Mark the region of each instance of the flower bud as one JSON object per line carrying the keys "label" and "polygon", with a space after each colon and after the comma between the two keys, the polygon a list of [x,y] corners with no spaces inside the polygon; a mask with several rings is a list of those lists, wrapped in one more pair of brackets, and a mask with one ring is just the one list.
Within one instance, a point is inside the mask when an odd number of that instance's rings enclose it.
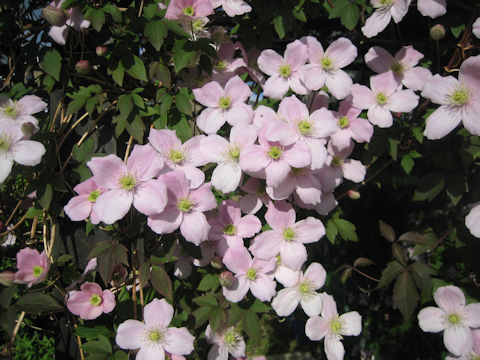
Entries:
{"label": "flower bud", "polygon": [[348,189],[347,195],[348,193],[349,198],[355,200],[360,199],[361,196],[359,192],[355,190],[351,190],[353,189],[349,190]]}
{"label": "flower bud", "polygon": [[76,63],[75,68],[77,72],[77,73],[85,75],[86,74],[90,73],[91,69],[91,65],[89,60],[81,60]]}
{"label": "flower bud", "polygon": [[97,46],[96,49],[96,54],[99,56],[101,56],[105,55],[108,50],[108,47],[104,46]]}
{"label": "flower bud", "polygon": [[211,266],[217,269],[221,269],[223,266],[222,258],[218,255],[216,255],[212,258],[211,262]]}
{"label": "flower bud", "polygon": [[10,286],[13,284],[15,277],[15,273],[11,271],[5,271],[0,273],[0,284],[1,284],[5,286]]}
{"label": "flower bud", "polygon": [[223,271],[219,276],[219,281],[222,286],[227,287],[231,286],[233,284],[234,278],[233,274],[229,271]]}
{"label": "flower bud", "polygon": [[33,134],[35,130],[35,126],[30,122],[25,122],[27,123],[23,123],[21,127],[21,132],[22,130],[23,134],[29,137]]}
{"label": "flower bud", "polygon": [[61,9],[50,5],[43,8],[42,13],[43,18],[50,24],[53,26],[63,26],[67,20],[67,16],[66,13]]}
{"label": "flower bud", "polygon": [[445,27],[444,26],[440,24],[437,24],[430,28],[430,35],[433,40],[440,40],[445,37],[446,33]]}

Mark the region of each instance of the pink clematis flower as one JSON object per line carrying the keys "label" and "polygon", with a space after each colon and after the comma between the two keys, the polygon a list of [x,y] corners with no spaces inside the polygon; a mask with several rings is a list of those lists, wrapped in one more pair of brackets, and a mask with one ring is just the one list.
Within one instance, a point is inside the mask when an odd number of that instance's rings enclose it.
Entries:
{"label": "pink clematis flower", "polygon": [[213,8],[221,7],[229,17],[233,17],[237,15],[241,15],[249,12],[253,9],[245,1],[241,0],[210,0]]}
{"label": "pink clematis flower", "polygon": [[194,19],[204,17],[210,15],[214,13],[210,0],[171,0],[168,6],[165,18],[173,20],[180,19]]}
{"label": "pink clematis flower", "polygon": [[0,122],[0,183],[3,183],[10,173],[14,163],[15,162],[22,165],[29,166],[34,166],[39,164],[43,155],[45,154],[45,148],[40,142],[29,140],[25,140],[24,135],[20,128],[15,124],[8,124],[4,122]]}
{"label": "pink clematis flower", "polygon": [[[90,21],[84,19],[81,9],[78,7],[74,7],[66,10],[66,16],[67,16],[65,24],[61,26],[52,26],[48,34],[55,42],[61,45],[65,45],[68,34],[69,28],[72,28],[77,31],[88,28],[90,25]],[[60,9],[65,0],[56,0],[48,5]]]}
{"label": "pink clematis flower", "polygon": [[480,329],[471,330],[473,342],[473,347],[471,351],[465,353],[459,357],[456,357],[446,356],[445,360],[475,360],[479,358],[480,358]]}
{"label": "pink clematis flower", "polygon": [[447,5],[446,0],[418,0],[417,5],[417,7],[419,11],[423,16],[427,16],[433,18],[435,18],[441,16],[445,14],[447,10],[446,9]]}
{"label": "pink clematis flower", "polygon": [[390,22],[392,16],[395,23],[399,23],[407,13],[411,0],[370,0],[371,4],[375,8],[375,12],[366,20],[365,25],[361,29],[364,35],[369,38],[374,37],[385,29]]}
{"label": "pink clematis flower", "polygon": [[465,220],[465,224],[466,226],[470,231],[472,235],[478,238],[480,238],[480,204],[472,208],[467,216],[466,216]]}
{"label": "pink clematis flower", "polygon": [[209,351],[207,356],[207,360],[228,360],[229,354],[236,358],[245,356],[245,351],[246,345],[244,340],[240,333],[234,326],[228,327],[225,325],[220,326],[214,333],[209,324],[205,331],[205,336],[208,343],[213,345]]}
{"label": "pink clematis flower", "polygon": [[419,97],[411,90],[399,90],[399,84],[396,80],[392,71],[373,76],[370,79],[371,90],[364,85],[354,84],[352,88],[352,94],[353,98],[352,102],[354,106],[360,109],[368,109],[367,115],[369,121],[373,124],[383,128],[390,127],[393,125],[393,118],[391,112],[410,112],[418,105]]}
{"label": "pink clematis flower", "polygon": [[223,259],[223,262],[228,269],[235,274],[233,283],[227,287],[223,287],[223,294],[225,298],[231,302],[240,302],[250,289],[253,295],[261,301],[270,301],[275,294],[276,283],[273,279],[273,272],[275,268],[276,258],[273,258],[267,261],[256,258],[252,259],[251,255],[245,247],[239,246],[228,250]]}
{"label": "pink clematis flower", "polygon": [[405,46],[395,54],[393,58],[388,51],[378,45],[370,48],[365,57],[365,62],[369,68],[378,73],[382,73],[391,70],[393,73],[395,78],[399,83],[403,83],[405,87],[415,91],[418,90],[422,90],[425,84],[432,76],[431,72],[426,68],[420,66],[416,66],[418,63],[424,56],[423,54],[417,51],[412,46]]}
{"label": "pink clematis flower", "polygon": [[247,125],[251,123],[253,118],[253,108],[245,103],[251,95],[250,87],[245,83],[236,75],[228,81],[223,90],[220,84],[214,81],[208,83],[201,88],[193,90],[196,100],[207,108],[202,111],[197,119],[197,124],[198,128],[208,134],[214,134],[227,122],[232,126],[239,124],[243,124]]}
{"label": "pink clematis flower", "polygon": [[16,256],[18,270],[15,274],[15,283],[21,283],[28,284],[28,287],[41,282],[46,278],[50,267],[50,263],[45,252],[39,253],[37,249],[25,248],[19,251]]}
{"label": "pink clematis flower", "polygon": [[167,202],[167,190],[164,183],[152,178],[158,175],[163,166],[163,161],[156,151],[149,145],[136,145],[125,164],[118,156],[112,154],[105,157],[94,157],[87,164],[91,171],[98,186],[106,190],[98,196],[93,206],[93,210],[104,223],[111,224],[125,216],[132,204],[140,212],[146,215],[162,212]]}
{"label": "pink clematis flower", "polygon": [[203,157],[206,161],[218,164],[212,174],[211,181],[213,186],[224,193],[234,192],[239,185],[242,177],[242,171],[239,163],[239,159],[244,147],[254,144],[257,137],[257,129],[252,125],[235,125],[230,132],[230,142],[218,135],[211,135],[203,139],[200,147]]}
{"label": "pink clematis flower", "polygon": [[444,344],[448,351],[457,356],[464,354],[472,350],[473,342],[471,329],[480,327],[480,303],[474,303],[465,305],[465,297],[462,291],[458,287],[450,285],[437,288],[434,294],[435,303],[440,307],[434,307],[430,306],[423,309],[418,313],[418,319],[420,328],[425,332],[431,332],[435,333],[444,331],[443,336]]}
{"label": "pink clematis flower", "polygon": [[239,74],[245,71],[240,71],[247,66],[245,60],[242,58],[234,58],[235,52],[238,48],[243,51],[242,45],[238,42],[234,44],[232,41],[228,41],[220,45],[217,53],[218,57],[218,61],[214,65],[212,72],[212,80],[218,82],[223,88],[227,82],[237,74]]}
{"label": "pink clematis flower", "polygon": [[0,122],[14,123],[19,127],[26,123],[32,123],[36,132],[38,129],[38,120],[31,115],[44,110],[48,106],[40,97],[33,95],[27,95],[16,101],[12,100],[3,96],[0,96]]}
{"label": "pink clematis flower", "polygon": [[472,26],[472,32],[476,37],[480,39],[480,17],[476,19]]}
{"label": "pink clematis flower", "polygon": [[180,328],[168,327],[174,315],[174,308],[164,299],[154,299],[144,307],[143,318],[144,322],[136,320],[127,320],[119,325],[115,339],[118,346],[123,349],[129,349],[131,350],[140,349],[135,358],[141,360],[153,359],[158,360],[165,360],[165,351],[173,355],[189,355],[193,350],[194,338],[185,327]]}
{"label": "pink clematis flower", "polygon": [[115,296],[110,290],[103,290],[97,283],[87,282],[81,285],[80,291],[74,291],[70,293],[66,303],[67,307],[72,314],[79,316],[83,319],[88,320],[96,319],[98,317],[103,313],[108,313],[112,311],[116,305]]}
{"label": "pink clematis flower", "polygon": [[335,148],[330,142],[327,148],[329,152],[329,157],[327,162],[329,166],[322,169],[316,174],[325,190],[332,190],[341,183],[343,178],[345,178],[356,183],[360,183],[364,180],[366,173],[365,166],[360,161],[352,159],[348,159],[354,148],[353,144],[346,148],[341,150]]}
{"label": "pink clematis flower", "polygon": [[172,170],[182,170],[189,181],[192,189],[197,188],[204,183],[205,175],[203,171],[197,168],[197,166],[202,166],[209,162],[204,159],[200,150],[200,145],[205,136],[203,135],[194,136],[188,140],[182,145],[181,141],[176,135],[176,131],[167,129],[161,130],[151,129],[148,137],[151,146],[160,153],[165,163],[164,172]]}
{"label": "pink clematis flower", "polygon": [[270,76],[266,81],[263,87],[264,91],[264,96],[270,97],[274,99],[281,99],[287,93],[290,87],[297,94],[305,95],[310,92],[301,79],[300,69],[306,62],[308,58],[308,53],[307,46],[298,40],[287,45],[284,57],[270,49],[263,51],[259,57],[257,62],[259,67],[262,72]]}
{"label": "pink clematis flower", "polygon": [[311,36],[300,39],[308,45],[309,59],[310,64],[305,65],[301,71],[302,75],[302,79],[309,90],[318,90],[325,85],[335,98],[339,99],[343,99],[350,93],[353,82],[348,74],[341,69],[354,61],[357,55],[357,50],[350,40],[342,37],[336,40],[324,51],[321,43]]}
{"label": "pink clematis flower", "polygon": [[73,190],[79,195],[72,198],[64,208],[65,213],[74,221],[81,221],[90,217],[92,224],[97,224],[101,221],[98,215],[93,209],[93,206],[99,196],[102,194],[103,190],[96,184],[94,177],[92,177],[75,186]]}
{"label": "pink clematis flower", "polygon": [[214,218],[210,219],[209,223],[211,227],[209,234],[209,239],[216,241],[217,248],[219,251],[220,255],[224,255],[226,251],[230,248],[238,246],[244,246],[243,239],[252,237],[261,230],[262,225],[260,221],[256,216],[252,215],[241,216],[240,205],[232,200],[224,200],[219,208],[218,218]]}
{"label": "pink clematis flower", "polygon": [[307,259],[307,252],[304,244],[316,242],[325,235],[325,229],[321,221],[313,217],[309,217],[301,221],[295,222],[296,218],[295,211],[291,205],[284,201],[277,201],[270,204],[264,218],[273,229],[264,232],[255,237],[250,249],[253,255],[261,259],[268,260],[274,258],[280,253],[282,264],[294,270],[299,270]]}
{"label": "pink clematis flower", "polygon": [[257,178],[251,177],[240,188],[247,193],[239,200],[239,204],[241,209],[243,213],[250,214],[254,214],[260,210],[263,206],[267,206],[270,201],[269,195],[266,192],[266,188],[265,181]]}
{"label": "pink clematis flower", "polygon": [[325,338],[325,351],[328,360],[340,360],[344,358],[345,351],[341,339],[345,336],[358,336],[361,332],[362,327],[360,314],[355,311],[348,312],[339,316],[335,302],[332,296],[327,294],[322,294],[323,306],[320,316],[314,316],[307,320],[305,331],[307,337],[313,341],[318,341]]}
{"label": "pink clematis flower", "polygon": [[210,227],[203,212],[216,208],[217,204],[214,196],[211,190],[211,183],[206,183],[194,190],[190,190],[189,184],[183,172],[181,171],[173,171],[160,175],[158,179],[167,186],[168,201],[163,212],[148,216],[148,226],[155,232],[159,234],[170,233],[180,227],[180,231],[182,235],[188,241],[198,245],[207,239]]}
{"label": "pink clematis flower", "polygon": [[480,116],[480,81],[478,75],[480,72],[480,55],[470,57],[463,62],[459,70],[458,80],[451,76],[443,77],[437,74],[426,83],[421,95],[426,98],[430,99],[433,103],[441,105],[427,119],[424,134],[428,139],[438,139],[443,137],[449,133],[462,121],[465,128],[474,135],[480,135],[480,123],[478,119]]}
{"label": "pink clematis flower", "polygon": [[338,125],[340,129],[335,133],[330,136],[331,144],[336,148],[341,150],[349,147],[352,141],[352,139],[359,143],[368,142],[369,143],[374,131],[373,125],[365,119],[358,117],[362,111],[352,105],[352,97],[349,96],[340,102],[338,112],[333,112],[333,113],[337,120]]}
{"label": "pink clematis flower", "polygon": [[280,274],[276,275],[276,279],[286,287],[279,291],[272,301],[272,307],[279,316],[287,316],[293,313],[299,303],[308,317],[319,315],[322,309],[322,296],[315,291],[319,289],[325,284],[326,276],[326,272],[321,264],[314,262],[308,266],[304,274],[300,271],[294,271],[286,268]]}

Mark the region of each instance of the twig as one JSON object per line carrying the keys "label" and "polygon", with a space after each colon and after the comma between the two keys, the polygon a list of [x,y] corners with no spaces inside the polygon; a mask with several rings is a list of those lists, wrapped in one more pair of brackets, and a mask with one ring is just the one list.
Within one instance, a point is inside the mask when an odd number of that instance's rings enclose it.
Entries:
{"label": "twig", "polygon": [[[81,360],[85,360],[84,359],[83,349],[81,348],[82,344],[81,339],[77,334],[76,337],[79,350]],[[75,321],[74,326],[75,330],[78,327]]]}
{"label": "twig", "polygon": [[141,0],[140,6],[138,14],[138,17],[140,17],[142,13],[144,5],[144,0]]}
{"label": "twig", "polygon": [[124,162],[126,163],[129,156],[133,141],[133,136],[130,136],[129,141],[128,139],[127,147],[124,157]]}
{"label": "twig", "polygon": [[364,273],[356,268],[357,267],[352,267],[353,270],[365,277],[371,280],[376,282],[380,282],[380,280],[373,277]]}
{"label": "twig", "polygon": [[5,226],[8,226],[14,215],[20,206],[22,202],[22,200],[19,200],[17,204],[10,215],[5,224]]}
{"label": "twig", "polygon": [[20,327],[22,323],[26,313],[23,311],[22,311],[18,319],[12,334],[11,341],[12,345],[13,344],[16,337],[19,331]]}
{"label": "twig", "polygon": [[26,214],[15,224],[15,225],[6,231],[2,233],[0,233],[0,237],[3,236],[7,235],[12,232],[17,228],[24,222],[27,217]]}
{"label": "twig", "polygon": [[83,119],[89,115],[89,113],[87,112],[76,121],[69,129],[65,135],[61,139],[57,149],[57,154],[65,141],[67,138],[75,128],[76,126],[80,124]]}

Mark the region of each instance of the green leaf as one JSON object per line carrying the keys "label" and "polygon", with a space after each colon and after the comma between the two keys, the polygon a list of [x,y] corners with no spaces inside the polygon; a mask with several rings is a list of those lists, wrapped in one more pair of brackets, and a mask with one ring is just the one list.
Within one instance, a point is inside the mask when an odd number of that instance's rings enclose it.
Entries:
{"label": "green leaf", "polygon": [[21,296],[14,305],[21,311],[29,313],[59,312],[63,311],[64,309],[63,305],[59,303],[56,299],[49,295],[38,292],[30,292]]}
{"label": "green leaf", "polygon": [[410,173],[414,166],[414,161],[409,155],[405,155],[402,159],[401,161],[401,165],[405,172],[408,174]]}
{"label": "green leaf", "polygon": [[401,312],[406,322],[410,317],[415,309],[419,299],[419,295],[416,289],[414,281],[412,277],[408,271],[404,271],[398,278],[395,284],[393,292],[393,300],[395,304]]}
{"label": "green leaf", "polygon": [[344,240],[357,242],[358,238],[356,233],[356,229],[355,225],[348,221],[343,219],[332,219],[333,223],[334,222],[339,234]]}
{"label": "green leaf", "polygon": [[129,55],[123,57],[121,61],[124,68],[127,73],[134,78],[143,81],[147,82],[148,80],[146,76],[146,69],[144,64],[138,56],[134,55]]}
{"label": "green leaf", "polygon": [[97,339],[100,335],[109,336],[110,332],[110,331],[106,326],[102,325],[101,326],[97,325],[93,327],[81,326],[80,324],[75,330],[76,335],[77,335],[88,340],[92,340]]}
{"label": "green leaf", "polygon": [[172,283],[170,278],[166,272],[163,267],[157,266],[153,266],[150,275],[150,279],[154,288],[157,292],[161,294],[168,299],[173,300]]}
{"label": "green leaf", "polygon": [[107,355],[112,353],[112,349],[110,341],[104,336],[103,335],[99,335],[98,341],[90,341],[86,343],[82,344],[82,346],[81,346],[83,350],[90,354],[94,354]]}
{"label": "green leaf", "polygon": [[61,62],[62,58],[60,54],[57,50],[53,49],[48,49],[45,53],[40,63],[40,67],[49,75],[53,77],[56,81],[60,81]]}
{"label": "green leaf", "polygon": [[398,146],[399,142],[398,140],[393,139],[389,138],[388,140],[389,146],[389,153],[393,160],[396,161],[397,161]]}
{"label": "green leaf", "polygon": [[53,189],[52,187],[49,183],[45,183],[40,185],[37,191],[37,201],[44,209],[48,209],[50,205],[53,195]]}
{"label": "green leaf", "polygon": [[117,66],[114,68],[108,68],[108,74],[110,74],[115,82],[116,83],[120,86],[124,85],[123,84],[123,80],[125,71],[123,66],[121,62],[117,62]]}
{"label": "green leaf", "polygon": [[129,359],[128,354],[120,350],[117,350],[111,358],[110,360],[127,360]]}
{"label": "green leaf", "polygon": [[103,7],[103,11],[106,13],[110,14],[114,21],[114,22],[119,23],[121,23],[123,19],[122,12],[115,6],[111,4],[108,4]]}
{"label": "green leaf", "polygon": [[72,158],[77,161],[81,163],[85,161],[92,154],[94,150],[94,145],[93,138],[89,137],[84,143],[79,146],[75,144],[72,149]]}
{"label": "green leaf", "polygon": [[63,264],[67,262],[73,258],[73,256],[68,254],[63,254],[61,255],[54,261],[58,264]]}
{"label": "green leaf", "polygon": [[260,340],[261,335],[260,326],[260,322],[258,317],[255,312],[254,312],[250,310],[245,310],[244,313],[242,321],[243,328],[250,338],[254,343],[258,343]]}
{"label": "green leaf", "polygon": [[283,16],[281,15],[278,16],[273,19],[273,21],[274,27],[280,39],[282,39],[285,37],[284,20]]}
{"label": "green leaf", "polygon": [[132,98],[130,94],[125,94],[120,96],[119,95],[117,107],[120,112],[123,116],[128,117],[131,112],[133,109],[133,103]]}
{"label": "green leaf", "polygon": [[215,297],[211,294],[207,294],[207,295],[200,296],[193,299],[192,301],[201,306],[212,307],[217,307],[218,305],[218,303]]}
{"label": "green leaf", "polygon": [[166,25],[160,20],[156,20],[154,21],[149,21],[145,27],[144,32],[145,35],[149,40],[157,52],[159,51],[163,43],[168,31]]}
{"label": "green leaf", "polygon": [[138,116],[135,116],[132,122],[127,122],[126,127],[127,130],[130,135],[134,137],[134,139],[141,143],[143,142],[143,137],[145,130],[145,125],[142,119],[142,117],[137,115]]}
{"label": "green leaf", "polygon": [[404,266],[408,265],[407,264],[407,260],[405,252],[405,249],[401,244],[397,243],[393,243],[392,246],[392,252],[394,257]]}
{"label": "green leaf", "polygon": [[398,241],[416,244],[424,245],[428,245],[429,243],[427,239],[420,233],[416,232],[408,232],[403,234],[399,237]]}
{"label": "green leaf", "polygon": [[341,17],[346,7],[350,5],[350,4],[349,0],[336,0],[334,4],[334,9],[333,7],[329,14],[329,19],[333,19],[336,18]]}
{"label": "green leaf", "polygon": [[465,24],[461,24],[461,25],[453,27],[450,28],[451,31],[455,38],[458,38],[462,32],[465,28],[466,27]]}
{"label": "green leaf", "polygon": [[27,211],[25,215],[26,215],[26,218],[34,218],[42,215],[42,209],[39,209],[34,207],[30,207]]}
{"label": "green leaf", "polygon": [[88,21],[89,19],[94,29],[98,32],[100,32],[103,25],[104,25],[105,21],[105,17],[103,9],[97,9],[89,7],[84,16]]}
{"label": "green leaf", "polygon": [[[173,59],[175,71],[177,73],[182,69],[188,65],[195,57],[195,51],[189,48],[189,44],[191,48],[191,44],[185,39],[177,39],[174,46],[173,51]],[[185,49],[186,46],[188,49]]]}
{"label": "green leaf", "polygon": [[376,264],[375,263],[374,261],[368,258],[362,257],[360,257],[356,259],[353,264],[354,267],[364,267],[372,265]]}
{"label": "green leaf", "polygon": [[206,322],[208,321],[211,310],[211,307],[200,307],[193,312],[193,316],[195,317],[195,328],[197,328],[201,326]]}
{"label": "green leaf", "polygon": [[430,251],[434,249],[437,244],[438,240],[438,237],[432,232],[428,232],[424,234],[425,243],[423,244],[417,244],[414,249],[413,255],[419,255]]}
{"label": "green leaf", "polygon": [[209,314],[209,322],[213,332],[215,332],[219,329],[221,325],[226,323],[227,317],[226,311],[219,307],[215,307],[217,308],[211,308],[211,310]]}
{"label": "green leaf", "polygon": [[175,103],[178,110],[183,113],[189,116],[192,116],[192,104],[191,104],[189,99],[186,95],[179,93],[175,96]]}
{"label": "green leaf", "polygon": [[359,9],[357,5],[353,4],[348,4],[344,9],[344,10],[341,15],[341,23],[349,30],[353,30],[356,26],[358,22],[359,18]]}
{"label": "green leaf", "polygon": [[411,274],[418,288],[421,290],[422,296],[427,301],[431,296],[432,292],[432,288],[431,275],[435,273],[435,271],[425,264],[419,262],[415,262],[410,266]]}
{"label": "green leaf", "polygon": [[326,234],[329,241],[333,244],[338,233],[338,231],[334,221],[330,219],[330,220],[327,221]]}
{"label": "green leaf", "polygon": [[394,242],[396,237],[394,229],[388,224],[384,222],[381,220],[379,220],[379,227],[381,235],[387,240],[391,242]]}
{"label": "green leaf", "polygon": [[396,278],[403,272],[405,271],[405,269],[398,261],[394,260],[387,264],[387,268],[383,269],[379,284],[378,283],[377,288],[380,288],[387,285],[388,284]]}
{"label": "green leaf", "polygon": [[444,174],[439,172],[433,172],[428,174],[423,177],[418,181],[419,185],[415,190],[414,195],[412,201],[423,201],[425,200],[430,201],[434,199],[442,190],[445,187]]}
{"label": "green leaf", "polygon": [[193,132],[191,127],[187,119],[183,116],[182,117],[175,125],[171,126],[169,124],[169,128],[173,130],[176,130],[176,134],[180,139],[183,143],[184,142],[193,136]]}
{"label": "green leaf", "polygon": [[219,282],[218,275],[214,274],[208,274],[204,275],[197,288],[197,290],[202,291],[208,291],[212,290],[215,291],[219,285]]}
{"label": "green leaf", "polygon": [[250,310],[255,312],[256,313],[260,313],[269,312],[271,308],[269,306],[257,299],[255,299],[255,300],[251,307],[250,306]]}

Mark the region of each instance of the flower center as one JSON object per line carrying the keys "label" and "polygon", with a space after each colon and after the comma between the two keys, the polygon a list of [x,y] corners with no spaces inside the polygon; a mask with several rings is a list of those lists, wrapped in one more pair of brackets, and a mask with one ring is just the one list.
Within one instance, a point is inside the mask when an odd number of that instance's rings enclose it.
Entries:
{"label": "flower center", "polygon": [[387,103],[388,99],[387,95],[382,92],[381,92],[376,95],[376,99],[378,104],[383,105]]}
{"label": "flower center", "polygon": [[227,235],[235,235],[237,230],[235,225],[231,224],[227,224],[223,229],[223,233]]}
{"label": "flower center", "polygon": [[136,186],[137,182],[136,178],[132,175],[129,174],[124,176],[119,180],[120,187],[125,190],[131,190]]}
{"label": "flower center", "polygon": [[90,299],[90,303],[95,306],[99,306],[102,302],[103,301],[102,297],[97,294],[93,294]]}
{"label": "flower center", "polygon": [[312,127],[310,122],[306,120],[303,120],[298,123],[298,128],[299,132],[303,135],[307,135],[311,133],[312,131]]}
{"label": "flower center", "polygon": [[197,33],[203,31],[205,29],[203,21],[201,19],[197,19],[193,21],[192,22],[192,28],[195,33]]}
{"label": "flower center", "polygon": [[281,65],[279,68],[279,72],[280,76],[285,77],[283,78],[288,78],[291,74],[291,68],[289,64],[284,64],[286,65]]}
{"label": "flower center", "polygon": [[180,199],[177,206],[179,210],[185,213],[187,213],[189,212],[193,209],[194,205],[190,200],[186,199]]}
{"label": "flower center", "polygon": [[342,324],[338,317],[336,319],[331,322],[330,326],[333,333],[337,334],[341,331],[342,325]]}
{"label": "flower center", "polygon": [[341,158],[337,156],[333,156],[331,163],[331,166],[341,166],[343,162]]}
{"label": "flower center", "polygon": [[298,176],[303,174],[304,173],[304,169],[302,168],[296,168],[292,167],[291,170],[291,174],[294,176]]}
{"label": "flower center", "polygon": [[267,154],[269,155],[271,159],[276,160],[280,159],[283,153],[282,149],[278,146],[271,146],[270,149]]}
{"label": "flower center", "polygon": [[237,341],[238,335],[234,328],[232,327],[226,330],[224,337],[224,341],[228,348],[234,346]]}
{"label": "flower center", "polygon": [[343,129],[349,126],[349,120],[347,116],[344,116],[338,119],[338,123],[339,127]]}
{"label": "flower center", "polygon": [[218,104],[220,108],[224,109],[228,109],[230,107],[231,101],[230,97],[220,97],[219,100]]}
{"label": "flower center", "polygon": [[469,94],[470,95],[468,90],[464,88],[461,88],[454,91],[450,98],[450,103],[455,106],[459,106],[464,105],[468,102],[469,98]]}
{"label": "flower center", "polygon": [[457,314],[450,314],[448,317],[448,321],[452,324],[454,325],[459,323],[461,320],[460,316]]}
{"label": "flower center", "polygon": [[33,267],[33,273],[34,277],[38,278],[42,273],[43,273],[44,269],[42,266],[36,265],[34,266]]}
{"label": "flower center", "polygon": [[100,194],[100,191],[99,190],[96,190],[92,191],[89,195],[87,199],[88,199],[88,201],[93,203],[96,202],[97,199]]}
{"label": "flower center", "polygon": [[333,62],[327,57],[322,57],[321,62],[322,67],[324,70],[328,70],[332,68],[333,66]]}
{"label": "flower center", "polygon": [[230,147],[228,152],[228,156],[231,160],[238,161],[238,160],[240,156],[240,150],[238,146],[232,146],[234,147]]}
{"label": "flower center", "polygon": [[224,69],[227,65],[227,62],[223,60],[220,60],[215,66],[216,68],[220,70],[220,69]]}
{"label": "flower center", "polygon": [[170,154],[169,156],[171,161],[176,164],[181,162],[185,159],[185,155],[182,151],[173,149],[170,150]]}
{"label": "flower center", "polygon": [[299,289],[302,294],[309,294],[311,290],[310,287],[310,285],[306,282],[304,282],[300,284]]}
{"label": "flower center", "polygon": [[156,343],[157,343],[161,342],[162,338],[163,338],[162,333],[158,330],[150,330],[148,333],[148,338],[151,342]]}
{"label": "flower center", "polygon": [[189,16],[193,16],[195,13],[194,7],[193,6],[190,6],[183,8],[182,11],[184,14],[184,15]]}
{"label": "flower center", "polygon": [[391,6],[394,2],[396,0],[379,0],[378,4],[373,6],[376,8],[385,7]]}
{"label": "flower center", "polygon": [[10,143],[5,135],[1,137],[0,138],[0,151],[7,151],[9,149],[10,145]]}
{"label": "flower center", "polygon": [[290,228],[286,228],[283,232],[283,236],[284,240],[289,241],[290,241],[294,240],[296,235],[294,231]]}
{"label": "flower center", "polygon": [[5,107],[4,112],[5,115],[12,118],[16,118],[18,114],[18,110],[17,110],[16,106],[12,105],[9,105]]}
{"label": "flower center", "polygon": [[276,257],[276,266],[280,266],[282,263],[281,255],[279,253]]}
{"label": "flower center", "polygon": [[401,63],[396,63],[392,65],[391,66],[390,68],[395,75],[401,75],[403,72],[403,67]]}
{"label": "flower center", "polygon": [[254,268],[249,268],[246,273],[246,278],[250,280],[255,280],[257,276],[257,270]]}

